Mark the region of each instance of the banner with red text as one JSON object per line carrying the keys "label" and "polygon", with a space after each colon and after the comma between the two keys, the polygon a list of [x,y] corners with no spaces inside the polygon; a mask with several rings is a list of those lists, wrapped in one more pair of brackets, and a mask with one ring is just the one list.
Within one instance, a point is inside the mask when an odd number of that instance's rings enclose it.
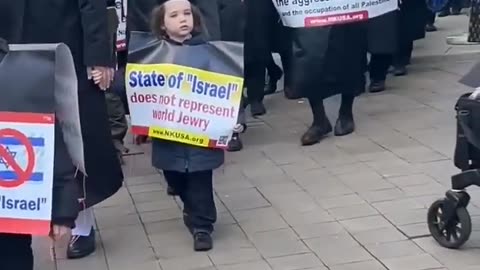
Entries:
{"label": "banner with red text", "polygon": [[[0,132],[0,233],[26,234],[46,236],[51,232],[52,209],[60,205],[63,201],[54,202],[54,161],[69,159],[81,172],[86,174],[84,163],[83,142],[79,117],[78,87],[74,64],[70,49],[64,44],[10,44],[6,52],[0,51]],[[55,163],[61,171],[65,169],[61,165],[66,163]]]}
{"label": "banner with red text", "polygon": [[398,0],[272,0],[285,26],[294,28],[317,27],[357,22],[370,19],[398,9]]}
{"label": "banner with red text", "polygon": [[115,0],[115,6],[117,14],[119,21],[116,38],[117,42],[116,40],[117,51],[122,51],[126,50],[127,45],[126,44],[127,39],[126,36],[127,12],[127,1],[129,0]]}
{"label": "banner with red text", "polygon": [[242,44],[218,42],[206,43],[193,46],[179,46],[163,41],[152,41],[149,45],[129,54],[129,62],[126,68],[126,81],[127,95],[134,134],[141,134],[156,138],[174,141],[202,147],[219,148],[225,148],[230,140],[237,121],[243,86],[243,63],[239,62],[243,55],[243,49]]}

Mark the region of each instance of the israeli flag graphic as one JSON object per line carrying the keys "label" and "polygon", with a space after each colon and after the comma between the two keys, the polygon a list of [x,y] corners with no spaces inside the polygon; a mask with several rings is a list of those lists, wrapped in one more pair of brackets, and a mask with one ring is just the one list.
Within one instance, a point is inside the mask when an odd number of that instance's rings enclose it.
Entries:
{"label": "israeli flag graphic", "polygon": [[[28,180],[28,184],[36,184],[40,183],[44,181],[44,168],[40,168],[43,164],[36,161],[43,159],[44,155],[45,139],[41,135],[37,134],[30,134],[28,139],[34,150],[34,155],[35,164],[32,176]],[[17,138],[4,137],[0,139],[0,146],[4,148],[10,155],[14,159],[18,166],[24,170],[27,168],[27,164],[28,160],[26,148]],[[18,179],[17,173],[13,170],[12,165],[4,158],[0,157],[0,179],[3,179],[3,181],[13,181]]]}

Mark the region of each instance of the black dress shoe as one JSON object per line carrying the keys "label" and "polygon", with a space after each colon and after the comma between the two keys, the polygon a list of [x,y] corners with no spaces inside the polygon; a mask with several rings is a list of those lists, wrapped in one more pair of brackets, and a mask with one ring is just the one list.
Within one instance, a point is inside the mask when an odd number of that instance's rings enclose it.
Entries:
{"label": "black dress shoe", "polygon": [[440,17],[445,17],[451,15],[451,13],[449,9],[445,10],[444,10],[440,12],[439,12],[437,16]]}
{"label": "black dress shoe", "polygon": [[243,144],[239,136],[239,134],[235,133],[234,133],[231,140],[229,142],[227,147],[227,151],[230,152],[234,152],[241,151],[243,148]]}
{"label": "black dress shoe", "polygon": [[395,68],[394,66],[393,75],[396,76],[404,76],[408,74],[407,68],[404,66],[396,66]]}
{"label": "black dress shoe", "polygon": [[428,32],[434,32],[438,30],[436,26],[432,24],[427,24],[425,27],[425,31]]}
{"label": "black dress shoe", "polygon": [[301,143],[304,147],[305,146],[313,145],[319,142],[327,135],[332,131],[332,127],[329,121],[327,121],[323,126],[317,125],[313,125],[302,135],[301,139]]}
{"label": "black dress shoe", "polygon": [[353,118],[353,116],[339,116],[336,123],[334,130],[334,135],[337,136],[344,136],[352,133],[355,129],[355,124]]}
{"label": "black dress shoe", "polygon": [[280,80],[283,75],[283,73],[280,73],[274,77],[270,77],[267,84],[266,85],[264,91],[266,95],[274,94],[276,92],[277,88],[277,84],[279,80]]}
{"label": "black dress shoe", "polygon": [[250,108],[252,116],[260,116],[266,114],[266,109],[263,103],[258,101],[256,102],[251,102],[250,104]]}
{"label": "black dress shoe", "polygon": [[92,227],[91,232],[89,236],[72,236],[67,250],[67,258],[70,259],[78,259],[83,258],[88,256],[94,252],[96,248],[95,237],[95,232]]}
{"label": "black dress shoe", "polygon": [[451,15],[460,15],[461,13],[461,9],[456,8],[452,8]]}
{"label": "black dress shoe", "polygon": [[212,238],[210,234],[206,232],[199,232],[194,234],[194,250],[197,251],[208,251],[212,249],[213,247],[213,242]]}
{"label": "black dress shoe", "polygon": [[167,195],[172,196],[177,196],[178,194],[173,187],[169,186],[167,188]]}
{"label": "black dress shoe", "polygon": [[371,81],[369,88],[369,92],[371,93],[375,93],[384,91],[386,89],[385,82],[386,81]]}

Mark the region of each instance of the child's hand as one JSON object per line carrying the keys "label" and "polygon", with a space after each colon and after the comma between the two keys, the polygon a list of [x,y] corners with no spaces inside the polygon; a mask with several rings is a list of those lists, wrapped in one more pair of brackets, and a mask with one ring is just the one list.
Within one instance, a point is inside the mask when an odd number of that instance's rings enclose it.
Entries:
{"label": "child's hand", "polygon": [[114,69],[112,68],[95,66],[92,70],[92,75],[94,82],[98,85],[101,90],[107,90],[110,86],[114,76]]}
{"label": "child's hand", "polygon": [[52,239],[52,240],[56,241],[60,240],[67,235],[69,235],[71,232],[71,228],[65,226],[59,225],[53,225],[51,229],[50,236]]}
{"label": "child's hand", "polygon": [[148,136],[144,135],[137,135],[135,138],[135,143],[138,145],[145,144],[147,142]]}

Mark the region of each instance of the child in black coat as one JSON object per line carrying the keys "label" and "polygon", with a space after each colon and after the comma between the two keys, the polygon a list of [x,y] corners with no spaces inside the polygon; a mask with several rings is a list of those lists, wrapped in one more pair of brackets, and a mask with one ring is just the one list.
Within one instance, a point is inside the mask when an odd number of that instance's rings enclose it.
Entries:
{"label": "child in black coat", "polygon": [[[184,222],[194,238],[194,251],[206,251],[212,249],[213,243],[211,236],[217,216],[213,192],[213,170],[221,166],[224,162],[224,151],[220,149],[215,149],[200,147],[159,139],[152,139],[152,163],[154,167],[162,170],[169,187],[180,197],[184,205],[183,214]],[[206,42],[208,35],[204,30],[199,11],[186,0],[167,0],[164,4],[154,9],[152,15],[152,31],[159,38],[174,44],[189,46],[200,45]],[[202,63],[209,55],[186,55],[184,60],[193,63]]]}

